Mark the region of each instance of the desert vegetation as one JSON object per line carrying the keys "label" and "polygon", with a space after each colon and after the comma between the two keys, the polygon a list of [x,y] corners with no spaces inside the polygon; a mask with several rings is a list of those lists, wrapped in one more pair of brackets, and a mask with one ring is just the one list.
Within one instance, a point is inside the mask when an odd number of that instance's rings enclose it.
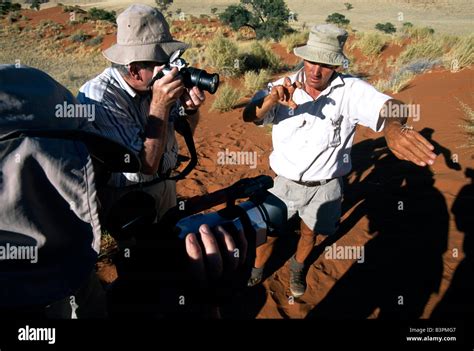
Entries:
{"label": "desert vegetation", "polygon": [[[267,159],[271,151],[271,126],[257,128],[252,124],[242,124],[242,108],[257,91],[266,88],[267,84],[302,67],[301,61],[292,54],[294,48],[305,44],[309,36],[312,22],[304,23],[305,13],[292,13],[293,2],[234,0],[233,7],[216,5],[204,13],[189,12],[180,1],[179,8],[169,0],[157,0],[156,4],[165,14],[174,37],[191,45],[183,55],[190,65],[220,74],[221,85],[215,95],[207,95],[200,124],[194,135],[199,155],[199,164],[192,175],[179,183],[179,195],[186,197],[214,191],[242,178],[271,173]],[[360,0],[353,4],[340,2],[337,8],[326,11],[326,7],[321,7],[318,23],[333,23],[346,29],[350,33],[345,49],[347,60],[339,71],[361,78],[374,85],[377,89],[409,103],[422,105],[423,114],[422,125],[414,123],[414,128],[432,127],[436,132],[433,138],[442,148],[474,147],[474,119],[472,97],[464,91],[466,77],[470,78],[474,61],[474,35],[440,31],[434,23],[420,21],[419,17],[409,16],[402,20],[378,17],[365,27],[359,25]],[[47,8],[42,3],[39,10],[0,1],[0,63],[29,65],[44,70],[76,94],[80,86],[110,65],[100,53],[114,42],[116,31],[115,19],[121,10],[113,8],[101,9],[71,3]],[[215,155],[226,148],[231,149],[258,151],[259,163],[257,169],[216,166]],[[453,201],[454,187],[462,187],[462,175],[446,168],[441,159],[432,168],[438,187],[442,191],[449,194],[447,201]],[[321,293],[315,301],[307,301],[297,313],[303,316],[307,309],[320,301],[335,281],[341,278],[348,268],[337,266],[333,273],[321,275],[316,282]],[[293,317],[296,309],[288,310],[287,295],[276,289],[273,300],[277,306],[268,308],[263,314],[276,310],[273,316]],[[366,222],[360,220],[356,231],[349,231],[344,239],[355,239],[362,244],[367,241]],[[110,235],[103,233],[101,259],[117,248]],[[380,135],[365,131],[356,136],[372,145]],[[463,169],[472,164],[472,153],[465,157],[459,152]],[[451,270],[457,262],[449,255],[443,256]],[[282,15],[279,22],[269,20],[275,11],[280,11]],[[367,154],[371,161],[378,156],[379,149]],[[462,247],[461,242],[450,242],[449,247]],[[261,19],[255,15],[258,11],[265,11]],[[436,88],[431,87],[432,77],[436,78]],[[431,303],[423,316],[429,316]],[[459,232],[448,240],[462,236]],[[450,174],[456,174],[450,184]],[[433,299],[439,298],[438,294],[433,294]],[[266,6],[272,2],[276,7]],[[446,280],[443,289],[449,285]]]}
{"label": "desert vegetation", "polygon": [[[298,21],[298,15],[291,12],[284,1],[269,2],[262,0],[243,0],[236,4],[220,10],[214,8],[211,15],[196,16],[184,15],[181,8],[171,12],[172,1],[157,1],[157,5],[168,17],[172,34],[178,39],[187,42],[191,47],[183,56],[190,64],[218,72],[225,83],[216,96],[213,108],[220,111],[228,111],[245,97],[262,88],[272,79],[295,68],[297,65],[288,65],[275,48],[290,55],[294,48],[305,44],[309,35],[309,28],[297,30],[291,26]],[[60,5],[65,21],[40,20],[31,26],[28,16],[33,14],[9,3],[1,3],[0,9],[1,23],[0,42],[5,49],[0,52],[0,61],[31,65],[45,70],[74,92],[84,81],[98,73],[108,65],[101,55],[101,51],[115,33],[116,12],[93,7],[87,10],[75,5]],[[436,33],[432,28],[408,22],[400,23],[396,26],[389,22],[376,24],[375,30],[361,32],[352,27],[351,20],[353,5],[347,2],[345,14],[328,12],[326,21],[346,28],[350,34],[346,50],[347,61],[341,71],[362,77],[375,84],[378,89],[386,92],[397,93],[405,89],[418,74],[437,68],[442,68],[454,71],[461,70],[472,65],[474,60],[474,35],[461,36]],[[398,47],[399,55],[384,58],[384,52],[391,47]],[[239,84],[245,89],[235,89]]]}

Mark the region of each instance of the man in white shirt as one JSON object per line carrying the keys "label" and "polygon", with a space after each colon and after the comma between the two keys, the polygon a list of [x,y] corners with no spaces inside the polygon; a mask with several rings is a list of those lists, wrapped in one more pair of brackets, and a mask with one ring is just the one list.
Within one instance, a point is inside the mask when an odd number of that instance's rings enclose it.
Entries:
{"label": "man in white shirt", "polygon": [[[304,60],[304,67],[293,75],[269,84],[268,90],[258,92],[245,109],[243,115],[244,121],[259,124],[272,123],[273,152],[270,156],[270,165],[277,175],[274,187],[271,191],[285,202],[288,208],[288,219],[297,213],[301,219],[301,234],[295,255],[290,259],[290,290],[294,297],[301,297],[305,291],[304,262],[313,248],[317,234],[330,235],[337,230],[341,214],[342,186],[342,177],[350,172],[351,166],[350,153],[357,123],[379,132],[384,132],[388,147],[398,158],[411,161],[422,167],[433,163],[436,156],[432,151],[433,147],[428,141],[406,124],[407,116],[391,116],[389,112],[404,104],[381,93],[363,80],[338,73],[335,69],[346,60],[342,50],[349,33],[333,25],[320,25],[312,28],[307,45],[294,49],[294,53]],[[258,248],[256,261],[248,285],[257,285],[262,279],[264,265],[270,256],[275,238],[269,238],[268,242]],[[409,109],[395,109],[400,112]]]}
{"label": "man in white shirt", "polygon": [[169,61],[171,54],[178,50],[184,51],[189,45],[172,39],[168,25],[162,14],[156,9],[146,5],[134,4],[122,12],[117,19],[117,43],[103,52],[104,56],[112,63],[112,67],[108,68],[98,76],[84,84],[80,89],[78,99],[81,103],[94,105],[95,118],[92,122],[93,127],[101,134],[132,148],[141,159],[142,165],[140,173],[118,173],[112,174],[107,191],[101,191],[101,200],[105,213],[122,196],[127,192],[125,186],[160,180],[156,183],[140,187],[155,198],[158,218],[162,216],[168,209],[176,205],[176,188],[175,181],[165,179],[176,166],[178,153],[178,147],[175,136],[174,122],[182,115],[186,115],[193,131],[199,119],[199,108],[205,100],[205,94],[196,87],[189,89],[185,88],[176,68],[149,87],[151,80]]}

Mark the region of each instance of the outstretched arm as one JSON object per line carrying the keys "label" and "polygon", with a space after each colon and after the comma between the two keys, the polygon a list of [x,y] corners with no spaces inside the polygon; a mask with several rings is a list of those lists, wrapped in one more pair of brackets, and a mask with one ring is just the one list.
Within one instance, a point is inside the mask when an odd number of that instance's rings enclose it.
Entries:
{"label": "outstretched arm", "polygon": [[433,153],[434,147],[420,134],[411,127],[407,126],[406,123],[409,116],[403,115],[395,117],[391,116],[389,111],[393,111],[393,107],[398,104],[400,107],[397,111],[405,111],[410,109],[401,108],[404,103],[398,100],[388,100],[384,105],[380,113],[380,119],[385,122],[384,129],[385,138],[388,146],[398,159],[410,161],[422,167],[433,164],[436,158],[436,154]]}

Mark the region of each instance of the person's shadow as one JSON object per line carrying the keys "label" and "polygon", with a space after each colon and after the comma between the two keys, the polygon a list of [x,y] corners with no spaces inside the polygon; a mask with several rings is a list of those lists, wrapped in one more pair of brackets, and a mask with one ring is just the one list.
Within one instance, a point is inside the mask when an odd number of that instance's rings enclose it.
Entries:
{"label": "person's shadow", "polygon": [[369,234],[374,236],[364,247],[363,263],[354,263],[347,273],[339,280],[325,298],[308,314],[306,318],[344,319],[361,319],[376,315],[380,318],[401,319],[420,318],[431,294],[439,290],[443,269],[443,254],[446,250],[449,225],[449,215],[444,197],[434,186],[433,173],[427,168],[422,168],[405,161],[400,161],[390,154],[377,160],[374,168],[365,181],[370,182],[370,187],[364,195],[364,200],[351,215],[360,216],[367,215],[369,222]]}
{"label": "person's shadow", "polygon": [[[365,173],[370,167],[391,154],[386,144],[385,137],[374,139],[368,139],[353,145],[351,152],[352,164],[352,169],[349,175],[345,177],[345,183],[344,200],[342,206],[342,215],[350,210],[355,204],[364,199],[367,193],[375,186],[391,181],[393,186],[393,177],[397,177],[397,173],[396,169],[398,162],[384,162],[384,169],[380,168],[376,172],[372,171],[364,178]],[[442,155],[448,168],[459,171],[461,167],[459,163],[453,161],[451,151],[432,138],[435,131],[431,128],[423,128],[419,133],[424,137],[435,147],[433,151],[437,156]],[[393,156],[387,160],[394,160]]]}
{"label": "person's shadow", "polygon": [[437,155],[442,155],[448,168],[459,171],[461,169],[461,165],[453,160],[451,151],[437,142],[437,141],[433,140],[434,129],[426,127],[421,130],[420,134],[428,140],[434,147],[433,152]]}
{"label": "person's shadow", "polygon": [[435,308],[430,317],[433,319],[467,320],[468,317],[473,318],[474,314],[474,307],[473,300],[474,294],[474,279],[473,279],[474,265],[474,169],[468,167],[465,172],[466,177],[471,178],[471,183],[464,186],[457,196],[453,204],[451,211],[455,217],[456,226],[459,231],[464,232],[464,238],[463,249],[465,257],[458,266],[454,274],[450,285],[443,298]]}

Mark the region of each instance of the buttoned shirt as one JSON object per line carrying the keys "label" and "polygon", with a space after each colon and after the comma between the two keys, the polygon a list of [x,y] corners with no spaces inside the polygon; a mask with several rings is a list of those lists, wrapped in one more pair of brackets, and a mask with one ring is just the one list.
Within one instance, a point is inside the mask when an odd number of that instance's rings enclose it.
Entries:
{"label": "buttoned shirt", "polygon": [[[377,91],[373,86],[362,80],[351,76],[335,73],[328,86],[314,99],[303,89],[297,88],[293,95],[293,100],[298,106],[295,110],[281,104],[276,104],[265,116],[261,124],[272,123],[272,132],[273,150],[270,156],[270,165],[276,174],[297,181],[315,181],[335,178],[343,176],[349,173],[351,169],[351,160],[350,156],[356,125],[360,124],[378,132],[382,130],[384,125],[383,121],[379,119],[380,112],[385,102],[392,98]],[[283,78],[268,85],[268,89],[259,92],[253,97],[254,101],[262,98],[268,94],[273,86],[283,84]],[[302,69],[289,77],[292,82],[298,81],[305,82],[304,70]]]}

